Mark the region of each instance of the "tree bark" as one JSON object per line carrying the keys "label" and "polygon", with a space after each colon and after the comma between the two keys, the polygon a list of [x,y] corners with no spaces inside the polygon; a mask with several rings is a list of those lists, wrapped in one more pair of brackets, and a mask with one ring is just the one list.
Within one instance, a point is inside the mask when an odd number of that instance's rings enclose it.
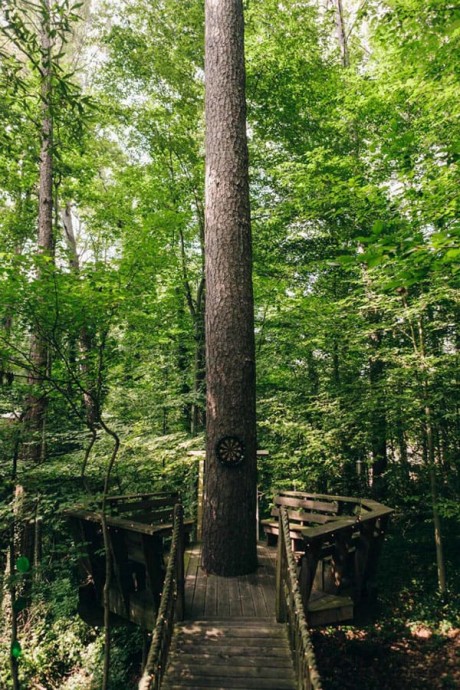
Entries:
{"label": "tree bark", "polygon": [[[203,566],[206,571],[226,576],[238,575],[254,571],[257,565],[256,538],[256,440],[255,405],[255,359],[251,238],[246,127],[243,8],[241,0],[206,0],[206,49],[205,70],[206,92],[206,323],[207,431],[203,533]],[[226,466],[217,459],[216,444],[224,436],[236,436],[244,447],[244,458],[238,466]]]}
{"label": "tree bark", "polygon": [[[377,328],[369,337],[372,353],[369,362],[369,380],[372,394],[371,425],[372,478],[372,485],[373,495],[377,498],[382,498],[386,491],[386,482],[384,476],[388,466],[387,445],[387,422],[384,392],[382,390],[385,370],[380,351],[383,335],[381,330]],[[373,323],[379,320],[379,314],[374,308],[369,311],[369,318]]]}
{"label": "tree bark", "polygon": [[[80,331],[79,342],[79,348],[81,355],[81,361],[80,370],[84,382],[85,392],[83,392],[83,401],[86,412],[86,419],[88,427],[93,431],[98,418],[97,402],[98,396],[95,389],[96,385],[91,379],[91,372],[89,362],[93,348],[92,338],[87,327],[83,326]],[[80,275],[80,262],[78,254],[77,243],[73,225],[72,208],[71,204],[67,202],[61,216],[63,226],[69,253],[69,266],[76,276]]]}
{"label": "tree bark", "polygon": [[[53,217],[53,122],[51,108],[52,85],[51,52],[50,1],[45,0],[40,32],[41,66],[41,144],[39,170],[39,197],[37,254],[54,258]],[[32,370],[28,383],[36,389],[28,395],[24,420],[26,430],[32,437],[25,453],[26,457],[35,462],[43,461],[46,453],[44,438],[44,430],[46,418],[47,399],[44,391],[40,390],[42,381],[46,377],[49,366],[49,347],[43,334],[34,330],[31,338],[30,355]],[[39,265],[37,279],[44,278],[43,265]]]}
{"label": "tree bark", "polygon": [[337,31],[337,35],[340,48],[341,52],[342,62],[343,67],[349,67],[349,60],[348,45],[345,27],[343,12],[343,7],[342,0],[334,0],[335,4],[335,10]]}

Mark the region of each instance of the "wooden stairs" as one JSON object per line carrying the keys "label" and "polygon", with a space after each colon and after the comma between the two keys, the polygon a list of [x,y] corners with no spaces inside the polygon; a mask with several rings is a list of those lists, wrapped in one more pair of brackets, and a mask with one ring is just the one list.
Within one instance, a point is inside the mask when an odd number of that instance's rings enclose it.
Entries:
{"label": "wooden stairs", "polygon": [[176,625],[167,669],[162,684],[163,690],[196,690],[205,688],[215,690],[235,688],[241,690],[295,690],[296,686],[292,660],[287,637],[286,626],[276,623],[274,618],[227,618],[222,620],[198,620],[184,622]]}

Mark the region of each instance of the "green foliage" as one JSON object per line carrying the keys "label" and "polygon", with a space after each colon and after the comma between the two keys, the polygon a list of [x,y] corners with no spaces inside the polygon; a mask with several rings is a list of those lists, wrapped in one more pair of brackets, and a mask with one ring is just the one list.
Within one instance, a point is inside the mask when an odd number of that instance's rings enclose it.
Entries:
{"label": "green foliage", "polygon": [[[429,623],[438,631],[456,615],[454,593],[446,605],[434,595],[435,572],[427,509],[431,500],[428,426],[433,433],[438,512],[449,527],[449,543],[459,521],[460,476],[458,411],[459,123],[457,58],[460,38],[458,7],[435,0],[366,1],[355,15],[344,1],[351,64],[345,70],[340,62],[334,16],[310,2],[250,0],[246,13],[246,56],[256,312],[259,447],[271,451],[258,467],[265,508],[275,488],[305,487],[311,490],[367,495],[376,492],[406,515],[408,524],[423,522],[423,536],[406,526],[413,547],[430,555],[407,566],[415,575],[400,574],[407,550],[395,556],[388,602],[402,592],[403,604],[388,635],[410,624]],[[16,477],[32,500],[39,496],[45,527],[45,555],[32,607],[17,611],[22,626],[30,614],[30,640],[20,635],[20,670],[27,682],[77,690],[97,690],[103,640],[75,618],[76,559],[59,511],[87,497],[78,478],[88,442],[87,396],[123,441],[113,479],[127,492],[161,487],[182,492],[187,513],[195,511],[197,463],[186,451],[203,447],[202,422],[192,424],[193,415],[204,408],[203,373],[203,29],[202,2],[128,0],[91,9],[88,3],[53,2],[51,17],[55,180],[55,262],[36,252],[41,56],[36,25],[47,20],[44,2],[26,3],[10,0],[2,5],[0,136],[0,414],[20,416],[29,393],[44,391],[47,399],[47,461],[36,467],[19,457]],[[12,512],[12,466],[23,426],[9,417],[0,420],[0,546],[6,554]],[[135,687],[137,636],[115,631],[113,688]],[[114,442],[96,424],[97,440],[86,465],[93,497],[99,495]],[[45,381],[31,381],[30,334],[39,332],[48,345],[51,365]],[[370,480],[383,447],[388,461],[381,488]],[[68,207],[74,224],[75,246],[67,238],[59,212]],[[2,646],[0,668],[7,669],[11,643]],[[397,553],[398,538],[392,537],[390,553]],[[16,576],[20,584],[32,569]]]}

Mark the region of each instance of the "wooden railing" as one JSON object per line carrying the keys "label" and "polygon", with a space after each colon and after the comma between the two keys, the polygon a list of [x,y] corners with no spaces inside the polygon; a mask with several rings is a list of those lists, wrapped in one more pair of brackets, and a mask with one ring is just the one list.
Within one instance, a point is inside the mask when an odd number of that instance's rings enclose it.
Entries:
{"label": "wooden railing", "polygon": [[139,686],[139,690],[158,690],[161,685],[161,680],[166,667],[169,649],[175,620],[183,620],[184,614],[184,566],[183,509],[181,505],[177,504],[174,509],[174,526],[168,564],[162,593],[161,602],[145,667]]}
{"label": "wooden railing", "polygon": [[322,690],[321,680],[317,669],[315,655],[309,633],[297,576],[297,568],[291,545],[288,515],[285,507],[281,506],[279,512],[279,527],[276,594],[276,617],[278,622],[287,622],[291,649],[296,673],[298,690]]}

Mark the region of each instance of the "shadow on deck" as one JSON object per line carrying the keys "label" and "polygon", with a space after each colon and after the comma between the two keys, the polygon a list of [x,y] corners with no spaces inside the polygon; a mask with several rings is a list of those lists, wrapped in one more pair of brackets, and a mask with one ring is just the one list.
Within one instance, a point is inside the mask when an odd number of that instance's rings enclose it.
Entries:
{"label": "shadow on deck", "polygon": [[236,577],[222,577],[206,574],[200,567],[200,547],[196,546],[186,552],[185,605],[185,621],[177,624],[173,638],[168,666],[161,685],[165,690],[207,688],[215,690],[233,688],[252,690],[294,690],[296,686],[293,664],[285,625],[276,623],[275,616],[275,566],[276,550],[260,544],[258,548],[259,566],[255,574]]}

